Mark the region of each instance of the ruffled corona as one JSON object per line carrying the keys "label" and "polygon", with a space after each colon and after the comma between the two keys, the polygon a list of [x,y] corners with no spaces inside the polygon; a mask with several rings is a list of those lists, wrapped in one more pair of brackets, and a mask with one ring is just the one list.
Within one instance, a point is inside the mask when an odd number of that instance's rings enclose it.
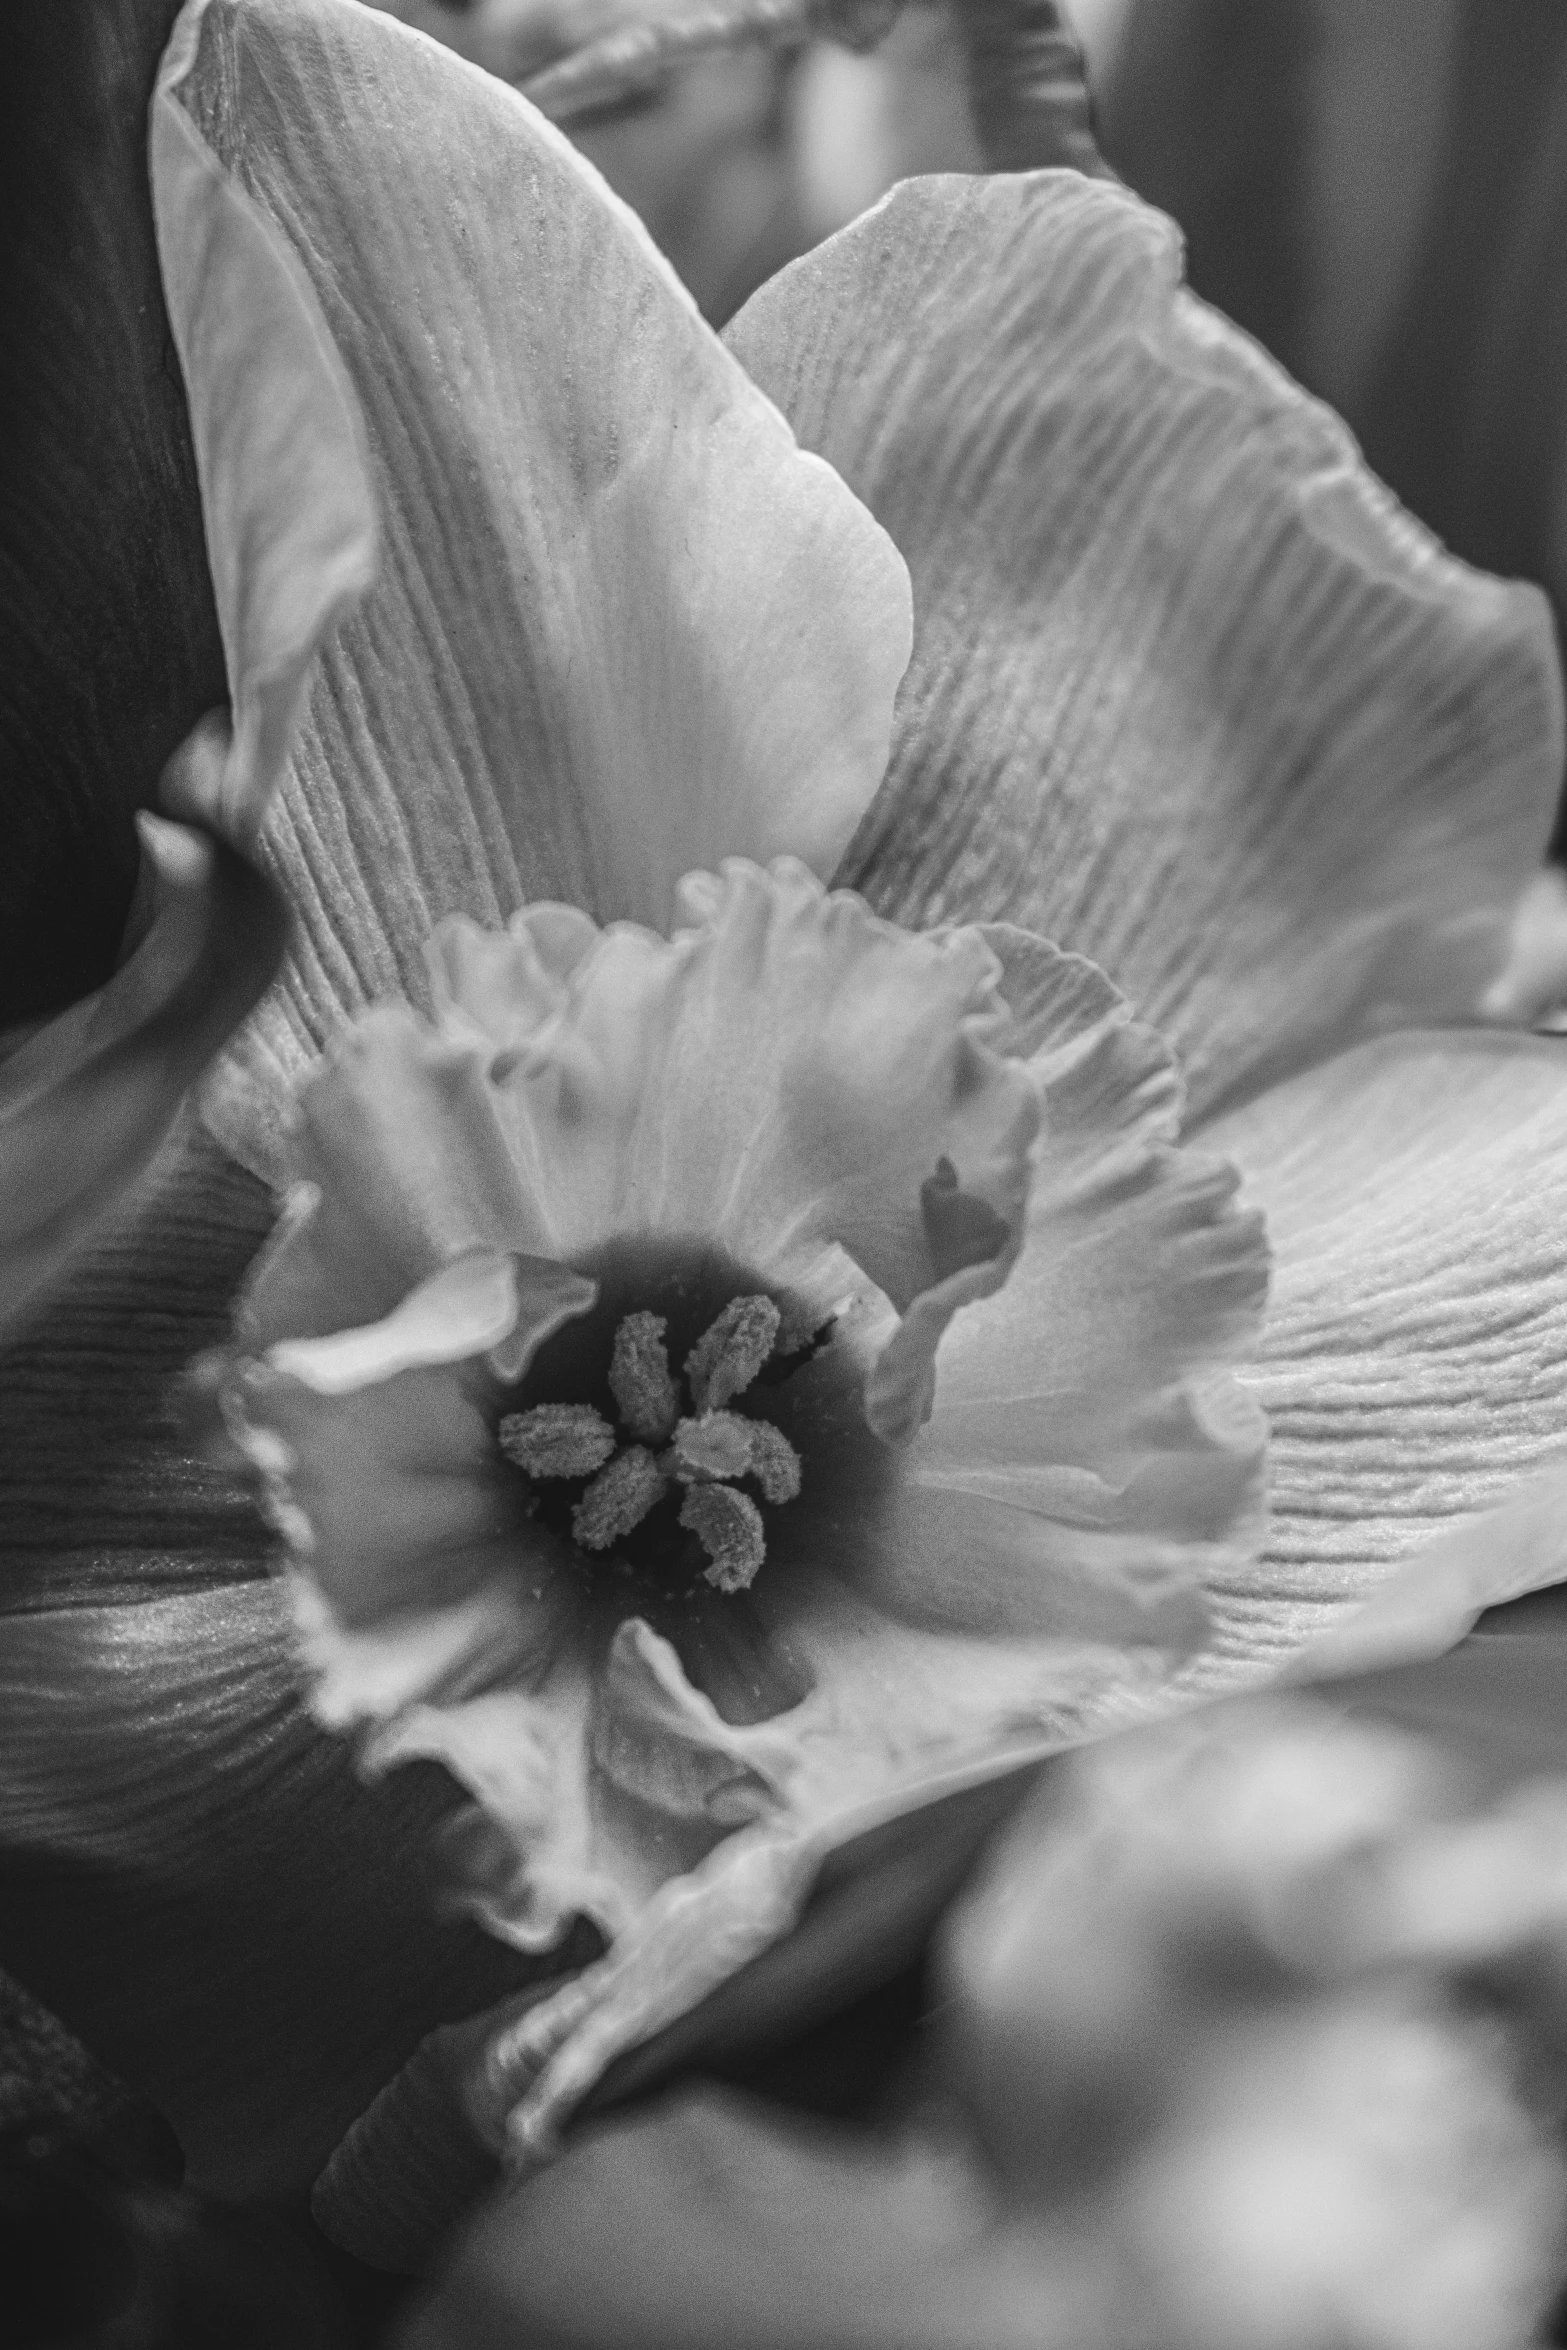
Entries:
{"label": "ruffled corona", "polygon": [[[541,1948],[584,1912],[613,1939],[610,1955],[491,2050],[488,2119],[537,2145],[615,2049],[690,2001],[784,1925],[825,1833],[942,1775],[1075,1735],[1108,1689],[1162,1671],[1200,1635],[1202,1572],[1255,1532],[1262,1430],[1218,1366],[1252,1326],[1265,1279],[1259,1220],[1234,1211],[1233,1177],[1172,1148],[1173,1086],[1148,1082],[1160,1051],[1092,972],[1021,932],[904,933],[789,860],[688,878],[673,938],[529,907],[502,938],[452,923],[433,944],[436,1018],[376,1009],[301,1091],[296,1203],[246,1298],[226,1407],[286,1543],[320,1717],[361,1732],[372,1769],[418,1754],[445,1762],[475,1799],[448,1844],[458,1899],[519,1948]],[[1074,1294],[1100,1243],[1136,1252],[1170,1316],[1164,1350],[1103,1325],[1107,1301]],[[976,1445],[966,1419],[1001,1365],[1013,1396]],[[980,1350],[943,1344],[982,1317]]]}

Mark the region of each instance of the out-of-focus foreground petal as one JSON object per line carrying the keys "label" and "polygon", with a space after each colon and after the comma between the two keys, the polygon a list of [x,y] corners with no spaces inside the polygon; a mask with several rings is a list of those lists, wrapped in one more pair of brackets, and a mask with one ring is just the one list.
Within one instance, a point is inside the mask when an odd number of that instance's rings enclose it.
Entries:
{"label": "out-of-focus foreground petal", "polygon": [[164,764],[201,715],[225,696],[223,656],[207,568],[189,427],[178,372],[167,363],[168,325],[159,278],[147,179],[146,104],[177,0],[63,0],[46,11],[12,12],[0,85],[0,177],[7,229],[0,251],[0,404],[4,418],[4,495],[0,499],[0,755],[5,813],[5,854],[0,860],[0,1029],[52,1012],[100,985],[112,972],[138,870],[134,809],[152,805]]}
{"label": "out-of-focus foreground petal", "polygon": [[1251,10],[1220,0],[1137,0],[1098,94],[1108,150],[1131,184],[1174,214],[1190,239],[1192,281],[1344,414],[1379,474],[1467,560],[1540,580],[1567,609],[1567,335],[1556,294],[1567,255],[1567,20],[1530,0],[1282,0]]}
{"label": "out-of-focus foreground petal", "polygon": [[1364,471],[1344,430],[1234,330],[1179,289],[1175,232],[1125,193],[1066,173],[914,183],[756,295],[728,333],[749,370],[894,533],[914,576],[918,632],[887,779],[840,872],[898,920],[1002,917],[1091,955],[1181,1050],[1196,1113],[1330,1051],[1358,1027],[1471,1014],[1505,950],[1507,912],[1543,848],[1561,765],[1561,687],[1544,599],[1453,564]]}
{"label": "out-of-focus foreground petal", "polygon": [[1220,1594],[1217,1657],[1265,1654],[1276,1641],[1296,1646],[1458,1518],[1506,1502],[1513,1486],[1561,1456],[1567,1410],[1567,1049],[1559,1040],[1477,1032],[1380,1038],[1298,1078],[1212,1126],[1208,1139],[1235,1161],[1266,1218],[1277,1261],[1271,1308],[1247,1382],[1270,1419],[1270,1539],[1253,1577]]}
{"label": "out-of-focus foreground petal", "polygon": [[257,1068],[297,1067],[342,1009],[392,989],[425,994],[420,949],[438,916],[459,910],[493,924],[526,898],[564,897],[599,914],[667,920],[679,874],[726,853],[799,853],[822,871],[832,867],[879,779],[909,632],[908,581],[895,549],[825,465],[804,454],[702,322],[639,225],[567,143],[514,93],[384,16],[341,0],[193,0],[180,35],[191,61],[174,96],[217,163],[283,232],[309,277],[363,413],[384,537],[380,580],[324,660],[269,844],[302,931],[288,983],[252,1038]]}
{"label": "out-of-focus foreground petal", "polygon": [[536,1971],[477,1932],[435,1919],[420,1860],[455,1791],[415,1772],[372,1792],[358,1783],[348,1748],[314,1730],[297,1695],[284,1596],[269,1574],[269,1539],[244,1488],[225,1470],[194,1456],[171,1415],[170,1385],[189,1356],[224,1334],[231,1290],[274,1211],[260,1187],[198,1141],[165,1158],[156,1190],[133,1221],[90,1252],[51,1302],[47,1323],[0,1358],[6,1444],[0,1487],[7,1537],[0,1597],[0,1904],[5,1962],[128,2081],[152,2098],[179,2132],[193,2183],[235,2196],[301,2194],[345,2127],[439,2016],[469,2013]]}
{"label": "out-of-focus foreground petal", "polygon": [[1003,2234],[961,2169],[804,2124],[735,2094],[698,2092],[585,2137],[519,2195],[494,2202],[464,2241],[453,2275],[396,2339],[403,2350],[502,2350],[525,2340],[532,2350],[831,2350],[1110,2350],[1111,2338],[1082,2290],[1066,2243],[1034,2242],[1027,2226]]}
{"label": "out-of-focus foreground petal", "polygon": [[1561,2260],[1563,2167],[1553,2121],[1561,1997],[1550,1968],[1517,1963],[1560,1951],[1567,1830],[1560,1785],[1488,1802],[1445,1753],[1385,1724],[1290,1700],[1227,1710],[1051,1764],[943,1930],[938,2017],[921,2072],[925,2095],[895,2128],[830,2130],[726,2094],[689,2095],[583,2135],[555,2169],[496,2200],[454,2251],[445,2280],[399,2338],[408,2350],[518,2341],[565,2350],[915,2346],[1169,2342],[1175,2350],[1504,2349],[1536,2335]]}

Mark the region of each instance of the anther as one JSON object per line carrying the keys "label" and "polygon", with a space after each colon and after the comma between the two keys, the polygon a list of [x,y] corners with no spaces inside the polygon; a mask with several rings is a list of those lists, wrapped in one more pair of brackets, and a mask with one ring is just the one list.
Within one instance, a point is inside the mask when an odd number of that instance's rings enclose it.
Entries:
{"label": "anther", "polygon": [[626,1315],[615,1332],[608,1382],[623,1422],[633,1437],[645,1443],[661,1443],[669,1437],[680,1414],[679,1392],[672,1375],[664,1342],[666,1320],[645,1310]]}
{"label": "anther", "polygon": [[699,1414],[720,1409],[752,1383],[771,1353],[782,1319],[778,1308],[768,1296],[758,1294],[732,1299],[689,1353],[683,1366]]}
{"label": "anther", "polygon": [[731,1485],[703,1483],[688,1488],[680,1513],[680,1524],[696,1534],[709,1558],[704,1578],[723,1592],[732,1593],[750,1587],[765,1557],[763,1521],[755,1502]]}
{"label": "anther", "polygon": [[753,1424],[739,1415],[725,1411],[713,1411],[696,1418],[683,1418],[675,1430],[672,1466],[675,1474],[686,1481],[735,1479],[747,1473],[752,1466],[754,1449]]}
{"label": "anther", "polygon": [[545,1404],[501,1419],[497,1432],[498,1445],[506,1458],[535,1478],[566,1478],[590,1475],[609,1459],[618,1441],[611,1425],[591,1406],[583,1404]]}
{"label": "anther", "polygon": [[572,1528],[577,1543],[590,1550],[605,1550],[634,1530],[663,1496],[669,1480],[651,1452],[640,1446],[627,1449],[594,1477],[572,1511]]}
{"label": "anther", "polygon": [[751,1440],[750,1473],[755,1476],[766,1502],[776,1505],[791,1501],[800,1494],[802,1482],[802,1467],[799,1455],[788,1439],[770,1423],[760,1420],[747,1422]]}

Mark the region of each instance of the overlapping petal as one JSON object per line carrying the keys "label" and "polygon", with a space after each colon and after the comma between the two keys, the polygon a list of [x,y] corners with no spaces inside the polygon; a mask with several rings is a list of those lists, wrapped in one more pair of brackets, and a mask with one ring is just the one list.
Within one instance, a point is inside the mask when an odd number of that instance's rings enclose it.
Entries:
{"label": "overlapping petal", "polygon": [[918,628],[887,781],[841,872],[897,920],[1006,918],[1094,957],[1179,1050],[1198,1112],[1319,1056],[1365,1026],[1471,1014],[1504,949],[1507,914],[1543,847],[1561,767],[1560,691],[1548,615],[1537,593],[1479,577],[1449,560],[1366,473],[1343,429],[1221,319],[1181,291],[1174,230],[1122,191],[1060,172],[1026,178],[914,182],[754,296],[727,337],[752,374],[888,526],[912,567]]}
{"label": "overlapping petal", "polygon": [[175,338],[184,355],[234,716],[199,722],[163,770],[161,800],[186,826],[142,818],[149,904],[133,906],[131,959],[104,988],[34,1038],[0,1070],[0,1140],[6,1155],[6,1207],[0,1214],[0,1320],[12,1320],[142,1174],[171,1125],[183,1095],[276,974],[287,924],[278,896],[247,863],[284,763],[319,646],[363,592],[374,568],[374,517],[355,415],[310,295],[277,233],[220,174],[183,115],[160,98],[153,106],[153,174],[160,191],[161,260]]}
{"label": "overlapping petal", "polygon": [[1241,18],[1211,0],[1140,0],[1098,88],[1108,148],[1127,181],[1180,220],[1191,244],[1193,283],[1345,416],[1379,474],[1468,561],[1541,580],[1561,606],[1564,585],[1561,509],[1563,356],[1551,293],[1561,266],[1567,36],[1550,11],[1482,11],[1451,0],[1296,0]]}
{"label": "overlapping petal", "polygon": [[174,1385],[187,1358],[223,1335],[229,1295],[272,1212],[259,1187],[197,1143],[168,1160],[135,1221],[90,1252],[36,1329],[0,1357],[7,1436],[0,1482],[6,1537],[0,1597],[0,1906],[8,1965],[172,2120],[195,2182],[232,2195],[298,2195],[350,2119],[441,2012],[460,2016],[528,1976],[528,1962],[431,1911],[425,1853],[454,1796],[430,1775],[371,1790],[357,1784],[348,1749],[313,1726],[300,1701],[283,1591],[271,1581],[268,1535],[234,1474],[195,1456],[174,1415]]}
{"label": "overlapping petal", "polygon": [[[445,1762],[476,1805],[451,1851],[459,1898],[503,1937],[534,1949],[575,1906],[619,1937],[590,1978],[527,2016],[488,2058],[488,2126],[543,2140],[614,2053],[675,2015],[781,1931],[834,1840],[948,1781],[1078,1737],[1202,1639],[1202,1575],[1256,1548],[1262,1428],[1227,1368],[1253,1329],[1267,1273],[1258,1220],[1234,1209],[1234,1176],[1175,1147],[1180,1089],[1170,1056],[1093,967],[1014,930],[901,933],[790,861],[688,878],[673,939],[625,924],[592,936],[558,909],[527,909],[503,940],[452,927],[437,942],[441,1026],[379,1011],[305,1089],[300,1144],[315,1194],[254,1280],[241,1342],[266,1349],[229,1391],[241,1439],[273,1486],[324,1719],[367,1724],[369,1768],[421,1756]],[[717,1310],[759,1288],[773,1296],[779,1360],[749,1400],[798,1469],[741,1594],[570,1545],[495,1441],[506,1412],[582,1411],[605,1435],[580,1475],[604,1470],[622,1400],[606,1372],[624,1316],[657,1309],[679,1365]],[[543,1236],[557,1251],[560,1337],[498,1374],[488,1295],[512,1251]],[[372,1325],[320,1335],[322,1301],[423,1283]],[[1024,1217],[1041,1096],[1048,1125],[1032,1172],[1045,1206]],[[1000,1315],[1010,1276],[1026,1284],[1011,1322]]]}
{"label": "overlapping petal", "polygon": [[1106,1625],[1114,1607],[1166,1635],[1203,1574],[1253,1557],[1262,1533],[1265,1423],[1232,1374],[1261,1324],[1269,1258],[1259,1216],[1236,1207],[1236,1174],[1222,1159],[1176,1147],[1182,1089],[1170,1053],[1093,966],[1022,935],[995,929],[1013,1025],[1008,1044],[1027,1055],[1044,1108],[1021,1255],[996,1295],[957,1316],[941,1345],[934,1414],[890,1490],[842,1501],[841,1540],[863,1553],[865,1582],[896,1614],[979,1630],[1072,1620],[1072,1591]]}
{"label": "overlapping petal", "polygon": [[363,421],[384,536],[381,578],[361,617],[342,633],[313,694],[270,848],[304,934],[287,991],[256,1036],[257,1067],[298,1064],[338,1011],[394,987],[422,992],[421,948],[438,916],[459,910],[493,923],[527,898],[565,896],[597,913],[668,920],[678,874],[723,852],[798,853],[829,870],[878,781],[909,634],[907,579],[895,549],[825,465],[797,451],[783,422],[716,342],[635,220],[561,137],[509,90],[399,24],[342,0],[192,0],[163,97],[216,170],[283,231],[320,305]]}
{"label": "overlapping petal", "polygon": [[1227,1588],[1219,1650],[1285,1651],[1466,1513],[1500,1504],[1513,1485],[1560,1454],[1567,1432],[1567,1061],[1559,1040],[1474,1034],[1380,1039],[1294,1081],[1213,1126],[1209,1139],[1232,1156],[1267,1217],[1278,1259],[1272,1308],[1247,1383],[1272,1427],[1269,1539],[1254,1573]]}

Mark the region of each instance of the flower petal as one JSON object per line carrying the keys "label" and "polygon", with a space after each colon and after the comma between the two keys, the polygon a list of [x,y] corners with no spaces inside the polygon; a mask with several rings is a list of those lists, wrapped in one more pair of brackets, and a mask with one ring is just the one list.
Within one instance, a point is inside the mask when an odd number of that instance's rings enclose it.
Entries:
{"label": "flower petal", "polygon": [[1003,985],[1015,1016],[1011,1048],[1026,1051],[1044,1102],[1023,1246],[1004,1289],[954,1320],[937,1357],[934,1417],[907,1457],[897,1486],[867,1502],[856,1534],[866,1556],[856,1584],[895,1610],[937,1623],[1018,1632],[1032,1620],[1061,1623],[1065,1593],[1099,1583],[1106,1609],[1130,1602],[1154,1634],[1160,1603],[1226,1560],[1250,1560],[1261,1536],[1264,1423],[1229,1369],[1258,1330],[1269,1260],[1260,1218],[1235,1207],[1236,1175],[1219,1158],[1175,1147],[1181,1088],[1171,1054],[1093,966],[1016,932],[989,931],[1004,957]]}
{"label": "flower petal", "polygon": [[189,1134],[162,1156],[134,1207],[53,1294],[48,1315],[0,1356],[0,1399],[7,1432],[0,1473],[6,1547],[0,1606],[0,1958],[168,2116],[184,2143],[193,2184],[236,2197],[300,2195],[348,2121],[435,2021],[487,2004],[538,1969],[489,1939],[431,1916],[423,1857],[454,1796],[431,1772],[374,1793],[356,1785],[349,1748],[312,1726],[299,1698],[286,1595],[269,1578],[270,1542],[247,1492],[227,1469],[195,1457],[170,1408],[182,1365],[224,1335],[228,1297],[273,1213],[259,1186]]}
{"label": "flower petal", "polygon": [[1081,2293],[1065,2245],[1025,2223],[1005,2227],[974,2176],[959,2161],[890,2148],[882,2138],[809,2124],[734,2093],[699,2089],[583,2135],[548,2172],[492,2203],[457,2248],[444,2278],[407,2330],[407,2350],[438,2350],[513,2339],[560,2345],[635,2341],[641,2350],[901,2350],[1105,2350],[1111,2337]]}
{"label": "flower petal", "polygon": [[301,1187],[271,1249],[259,1262],[243,1303],[241,1325],[245,1344],[258,1353],[278,1339],[322,1334],[388,1316],[414,1287],[455,1257],[476,1249],[520,1252],[536,1262],[556,1255],[557,1234],[540,1191],[522,1181],[486,1075],[491,1055],[471,1034],[437,1035],[401,1006],[387,1006],[362,1018],[300,1088],[288,1162]]}
{"label": "flower petal", "polygon": [[289,753],[317,649],[338,620],[357,604],[375,573],[376,515],[358,410],[308,280],[278,229],[220,166],[179,97],[181,86],[195,69],[202,13],[183,10],[160,67],[150,114],[150,164],[162,279],[188,400],[208,551],[230,682],[234,730],[229,758],[212,785],[175,806],[246,848],[254,845]]}
{"label": "flower petal", "polygon": [[1179,289],[1176,233],[1124,192],[1064,172],[1025,178],[915,182],[757,294],[729,331],[730,347],[894,534],[915,575],[918,631],[887,782],[839,872],[881,911],[910,923],[999,915],[1094,956],[1179,1049],[1198,1111],[1320,1056],[1357,1027],[1471,1012],[1504,950],[1506,918],[1544,843],[1561,769],[1561,693],[1549,616],[1537,593],[1481,578],[1449,560],[1364,471],[1346,434],[1248,342]]}
{"label": "flower petal", "polygon": [[439,916],[462,909],[492,923],[527,898],[566,897],[598,913],[667,920],[679,873],[728,851],[799,853],[829,870],[879,779],[910,626],[907,578],[895,550],[826,466],[806,455],[710,334],[639,226],[565,140],[510,91],[376,12],[333,0],[190,0],[181,34],[191,61],[174,98],[217,167],[287,238],[314,290],[362,413],[385,541],[379,584],[328,653],[269,843],[304,929],[288,988],[255,1039],[255,1068],[294,1067],[337,1009],[395,987],[421,994],[420,946]]}
{"label": "flower petal", "polygon": [[667,942],[628,926],[613,928],[570,975],[567,1005],[499,1087],[520,1153],[553,1217],[561,1251],[572,1254],[626,1233],[700,1236],[761,1273],[809,1282],[830,1248],[842,1249],[901,1307],[940,1275],[920,1191],[943,1157],[954,1163],[965,1190],[1015,1225],[1036,1112],[1030,1081],[984,1042],[1005,1017],[994,991],[996,958],[973,931],[931,939],[900,933],[845,895],[829,896],[801,865],[781,859],[769,874],[734,859],[719,876],[690,877],[682,907],[694,924]]}
{"label": "flower petal", "polygon": [[1375,469],[1468,561],[1541,580],[1560,606],[1567,583],[1561,527],[1563,349],[1552,299],[1563,261],[1563,110],[1567,100],[1567,28],[1552,12],[1478,12],[1454,0],[1294,0],[1240,17],[1221,0],[1154,0],[1137,8],[1102,95],[1110,149],[1127,180],[1179,218],[1191,241],[1193,282],[1343,413]]}
{"label": "flower petal", "polygon": [[1368,1671],[1447,1654],[1472,1630],[1484,1610],[1567,1581],[1567,1465],[1542,1472],[1513,1491],[1500,1509],[1466,1519],[1454,1531],[1408,1557],[1357,1609],[1319,1634],[1291,1661],[1290,1678],[1306,1679]]}
{"label": "flower petal", "polygon": [[1225,1586],[1219,1652],[1231,1662],[1283,1655],[1377,1585],[1391,1567],[1468,1513],[1504,1501],[1515,1480],[1550,1461],[1561,1445],[1567,1408],[1567,1050],[1558,1040],[1473,1034],[1392,1038],[1365,1045],[1222,1121],[1207,1138],[1234,1156],[1266,1211],[1278,1258],[1273,1307],[1247,1383],[1271,1421],[1271,1522],[1268,1546],[1254,1573]]}
{"label": "flower petal", "polygon": [[5,1786],[4,1902],[6,1959],[109,2061],[155,2100],[178,2130],[194,2184],[234,2197],[300,2194],[343,2129],[436,2019],[494,1999],[526,1966],[498,1945],[434,1919],[421,1887],[421,1851],[451,1802],[432,1782],[373,1793],[356,1787],[347,1749],[313,1731],[296,1704],[282,1593],[266,1581],[106,1607],[83,1604],[8,1617],[0,1650],[0,1738]]}
{"label": "flower petal", "polygon": [[139,948],[104,987],[38,1032],[0,1064],[0,1152],[6,1174],[0,1196],[0,1328],[20,1320],[130,1191],[168,1135],[187,1090],[276,974],[287,927],[273,888],[229,849],[191,828],[144,814],[138,821],[155,893],[150,927]]}
{"label": "flower petal", "polygon": [[[480,1359],[505,1348],[519,1376],[545,1338],[593,1305],[595,1285],[547,1261],[474,1256],[459,1260],[425,1282],[380,1323],[323,1337],[283,1340],[237,1374],[233,1407],[237,1435],[274,1495],[275,1513],[305,1574],[324,1599],[338,1629],[369,1625],[402,1611],[414,1611],[404,1643],[411,1671],[422,1644],[429,1663],[426,1681],[402,1694],[424,1696],[493,1656],[497,1631],[509,1633],[503,1655],[549,1647],[555,1627],[549,1595],[560,1566],[552,1543],[529,1534],[529,1490],[494,1444],[494,1417],[501,1383]],[[469,1639],[429,1641],[443,1610],[485,1600]],[[352,1659],[339,1650],[329,1710],[334,1721],[351,1717]],[[523,1583],[538,1584],[531,1609],[522,1600]]]}

